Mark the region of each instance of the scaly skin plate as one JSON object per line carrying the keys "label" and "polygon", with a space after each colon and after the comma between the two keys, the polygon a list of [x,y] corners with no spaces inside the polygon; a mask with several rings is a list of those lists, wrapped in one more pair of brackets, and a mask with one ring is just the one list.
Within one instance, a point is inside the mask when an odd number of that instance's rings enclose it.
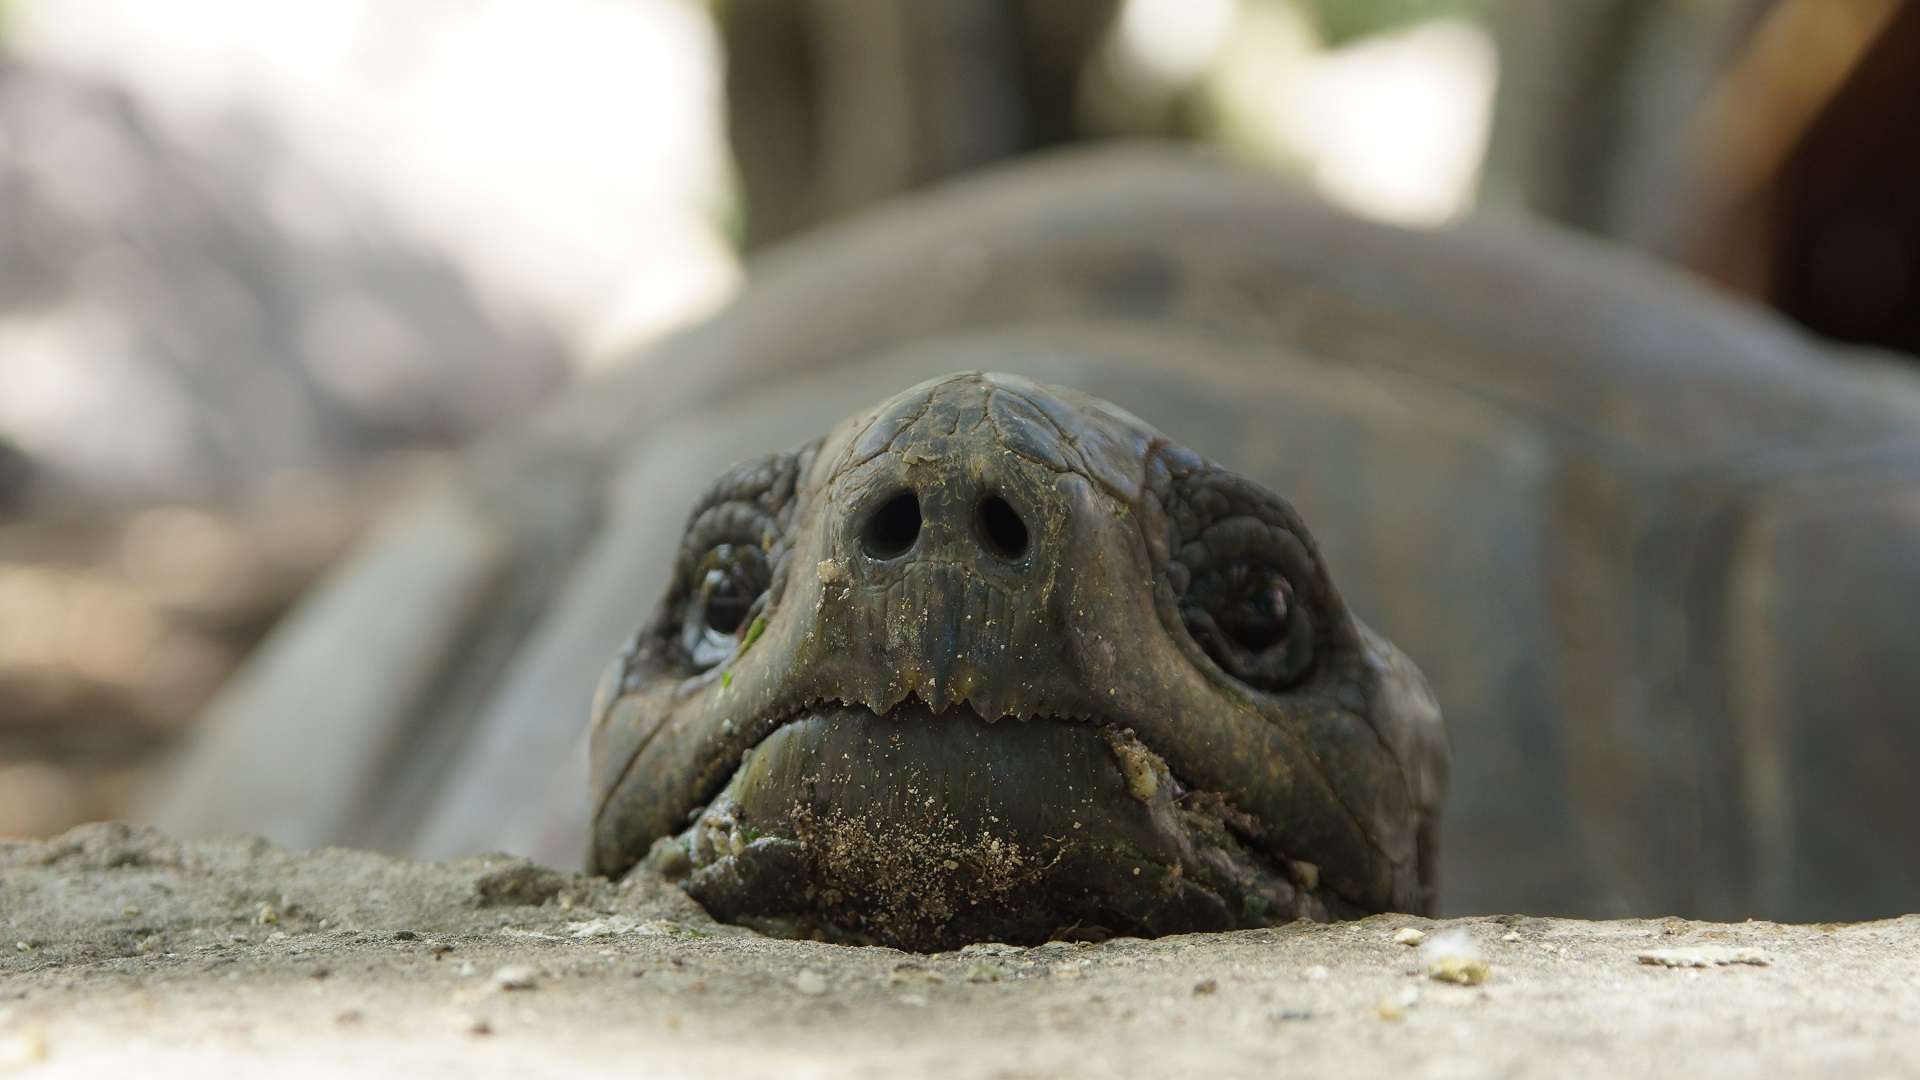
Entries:
{"label": "scaly skin plate", "polygon": [[1125,412],[1085,396],[1008,376],[967,373],[918,386],[849,421],[814,445],[740,466],[717,484],[691,518],[673,584],[655,617],[612,667],[596,708],[593,745],[596,869],[619,875],[648,854],[719,916],[780,931],[939,949],[972,940],[1173,933],[1431,907],[1435,888],[1433,842],[1449,759],[1438,711],[1416,668],[1347,612],[1304,525],[1281,498],[1182,449]]}

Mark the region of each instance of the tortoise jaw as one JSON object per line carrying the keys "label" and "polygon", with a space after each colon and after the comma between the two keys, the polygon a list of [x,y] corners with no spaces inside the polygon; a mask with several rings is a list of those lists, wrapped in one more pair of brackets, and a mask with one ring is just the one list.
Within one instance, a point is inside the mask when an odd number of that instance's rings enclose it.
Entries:
{"label": "tortoise jaw", "polygon": [[750,750],[722,792],[684,833],[656,844],[649,864],[674,876],[717,917],[776,932],[931,950],[986,939],[1032,944],[1059,936],[1154,935],[1263,925],[1330,915],[1309,868],[1251,850],[1228,825],[1248,826],[1222,799],[1186,792],[1157,755],[1126,731],[1085,720],[1049,717],[987,721],[964,707],[937,711],[912,698],[882,715],[857,705],[819,705],[790,718]]}

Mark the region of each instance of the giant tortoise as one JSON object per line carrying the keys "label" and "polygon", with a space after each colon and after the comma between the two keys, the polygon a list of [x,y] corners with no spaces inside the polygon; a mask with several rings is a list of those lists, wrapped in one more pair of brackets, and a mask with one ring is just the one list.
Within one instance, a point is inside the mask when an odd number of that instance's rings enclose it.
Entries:
{"label": "giant tortoise", "polygon": [[1113,405],[1007,374],[959,373],[907,390],[800,448],[736,465],[694,508],[663,603],[603,678],[590,729],[594,869],[618,876],[646,857],[720,917],[794,934],[931,949],[985,939],[1032,944],[1063,935],[1156,935],[1432,907],[1448,752],[1437,706],[1415,667],[1346,609],[1300,516],[1278,495],[1181,447]]}
{"label": "giant tortoise", "polygon": [[[789,598],[828,604],[850,581],[838,547],[866,535],[879,562],[911,547],[912,522],[874,517],[911,485],[871,483],[816,493],[835,523],[818,537],[782,520],[804,449],[857,411],[891,399],[898,428],[953,394],[998,395],[1099,420],[1048,429],[1084,453],[1049,489],[972,442],[940,452],[977,456],[963,493],[922,509],[932,549],[992,533],[983,499],[1000,494],[1026,535],[1000,547],[1085,577],[1090,547],[1068,545],[1042,497],[1089,496],[1102,455],[1136,469],[1102,494],[1108,515],[1127,511],[1147,440],[1222,476],[1289,547],[1300,603],[1340,626],[1344,709],[1376,729],[1312,727],[1296,760],[1263,760],[1248,711],[1229,738],[1207,708],[1184,737],[1079,700],[1022,698],[1051,668],[949,665],[983,631],[967,623],[911,656],[844,636],[838,683],[872,690],[784,699],[784,756],[753,751],[778,787],[824,776],[826,756],[865,745],[871,780],[889,740],[980,740],[988,758],[1124,759],[1137,735],[1180,791],[1214,796],[1216,819],[1288,837],[1261,857],[1289,917],[1430,904],[1432,844],[1411,843],[1445,763],[1406,654],[1425,674],[1451,735],[1453,781],[1438,823],[1440,911],[1855,920],[1920,907],[1920,376],[1875,357],[1842,355],[1659,266],[1541,226],[1487,223],[1419,233],[1356,221],[1234,166],[1178,150],[1132,148],[1077,152],[1013,166],[832,227],[762,256],[731,308],[480,443],[299,607],[218,699],[153,817],[182,834],[253,831],[290,845],[352,844],[432,858],[496,849],[617,873],[644,856],[738,918],[805,918],[759,899],[790,888],[791,861],[723,858],[765,840],[821,845],[821,836],[742,829],[754,786],[734,774],[791,672],[826,663],[752,605],[777,571]],[[1393,805],[1345,796],[1347,840],[1327,840],[1248,785],[1349,751],[1357,774],[1381,770],[1383,746],[1397,777]],[[946,613],[996,611],[1019,575],[956,547],[938,558]],[[1167,631],[1167,549],[1106,611],[1068,611],[1111,634]],[[1286,658],[1202,656],[1206,628],[1173,634],[1221,693],[1290,693]],[[958,731],[938,718],[970,694],[1002,720]],[[869,862],[893,851],[883,829],[848,849]],[[1189,914],[1142,917],[1134,931],[1206,923]],[[950,941],[922,910],[908,943]],[[1158,661],[1109,672],[1129,694]],[[672,746],[640,753],[642,712]],[[679,709],[695,692],[750,708]],[[589,765],[589,714],[604,671],[597,742]],[[1125,891],[1117,873],[1092,868],[1081,883]],[[1389,684],[1408,701],[1374,709]],[[1390,746],[1393,727],[1430,725]],[[840,911],[842,930],[873,913]]]}

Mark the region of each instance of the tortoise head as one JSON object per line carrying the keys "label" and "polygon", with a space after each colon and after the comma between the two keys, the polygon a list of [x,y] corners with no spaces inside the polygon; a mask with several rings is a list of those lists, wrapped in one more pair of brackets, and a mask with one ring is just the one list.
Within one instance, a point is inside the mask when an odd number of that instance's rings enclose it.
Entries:
{"label": "tortoise head", "polygon": [[1299,516],[1278,496],[1179,447],[1125,411],[1076,392],[1005,375],[968,373],[925,383],[847,421],[815,444],[740,465],[715,485],[691,515],[667,597],[608,673],[594,710],[594,869],[617,876],[642,860],[676,878],[717,917],[779,932],[932,949],[976,941],[1226,929],[1432,906],[1437,818],[1449,761],[1437,707],[1413,664],[1349,614]]}

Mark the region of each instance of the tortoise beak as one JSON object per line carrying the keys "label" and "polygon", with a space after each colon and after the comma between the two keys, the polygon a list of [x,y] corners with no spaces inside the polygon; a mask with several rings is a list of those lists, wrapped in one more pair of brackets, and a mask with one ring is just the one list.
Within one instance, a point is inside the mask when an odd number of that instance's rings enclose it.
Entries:
{"label": "tortoise beak", "polygon": [[1161,935],[1328,917],[1328,911],[1297,879],[1303,871],[1254,853],[1237,841],[1213,807],[1187,801],[1163,762],[1125,731],[1083,720],[1052,718],[984,720],[967,708],[940,710],[912,698],[884,715],[853,705],[822,706],[788,721],[750,752],[725,789],[685,833],[656,847],[652,864],[681,876],[688,891],[717,917],[779,933],[933,951],[979,940],[1035,943],[1060,936]]}

